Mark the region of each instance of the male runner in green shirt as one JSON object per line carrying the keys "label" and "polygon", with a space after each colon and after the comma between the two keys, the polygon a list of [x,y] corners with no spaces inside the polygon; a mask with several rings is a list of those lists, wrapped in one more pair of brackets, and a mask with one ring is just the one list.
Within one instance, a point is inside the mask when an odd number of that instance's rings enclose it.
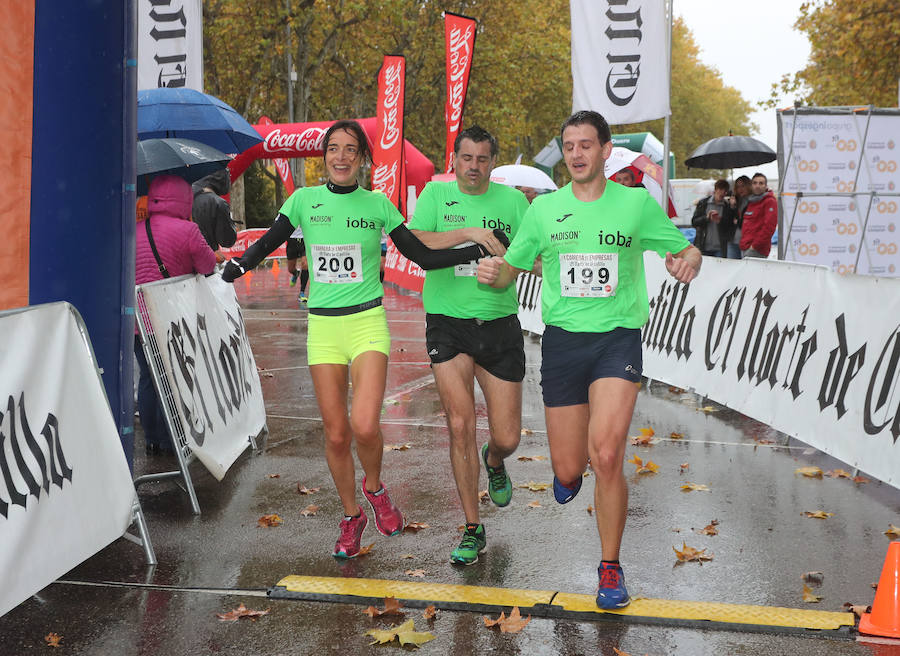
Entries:
{"label": "male runner in green shirt", "polygon": [[[480,452],[488,474],[488,495],[500,507],[510,504],[512,486],[502,460],[514,452],[520,440],[522,382],[524,375],[524,342],[517,315],[518,303],[515,288],[495,289],[476,280],[476,260],[450,269],[428,271],[422,295],[426,312],[426,345],[449,429],[451,464],[467,524],[461,543],[449,556],[454,564],[472,565],[486,545],[484,528],[479,519],[478,481],[480,465],[476,445],[474,383],[476,378],[484,394],[491,436]],[[419,199],[409,228],[429,248],[448,248],[476,241],[494,255],[502,255],[506,248],[493,231],[499,230],[511,240],[529,204],[523,194],[515,189],[491,182],[489,177],[499,151],[496,139],[477,125],[460,132],[453,147],[456,181],[428,183]]]}
{"label": "male runner in green shirt", "polygon": [[649,307],[643,264],[643,251],[652,250],[665,258],[668,273],[687,285],[699,272],[702,254],[689,244],[646,190],[629,188],[606,179],[603,167],[612,150],[610,130],[604,118],[594,111],[580,111],[568,118],[561,129],[564,159],[573,181],[566,187],[535,199],[505,257],[483,258],[478,267],[478,281],[500,288],[507,286],[540,255],[543,264],[542,313],[546,327],[542,342],[541,381],[554,480],[554,495],[559,503],[567,503],[578,493],[588,458],[595,477],[594,504],[602,551],[596,604],[603,609],[622,608],[630,602],[619,561],[619,551],[627,513],[628,492],[623,470],[626,435],[631,421],[642,370],[640,329],[648,319]]}

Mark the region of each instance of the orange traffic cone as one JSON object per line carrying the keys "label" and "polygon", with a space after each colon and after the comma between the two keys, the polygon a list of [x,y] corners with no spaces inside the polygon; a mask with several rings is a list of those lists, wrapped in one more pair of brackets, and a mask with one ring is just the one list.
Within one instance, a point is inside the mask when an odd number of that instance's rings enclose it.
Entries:
{"label": "orange traffic cone", "polygon": [[859,632],[872,635],[900,638],[900,541],[894,541],[890,543],[872,607],[872,612],[862,615],[859,625]]}
{"label": "orange traffic cone", "polygon": [[278,259],[274,259],[272,264],[272,268],[271,270],[273,277],[273,278],[277,279],[279,274],[279,263]]}

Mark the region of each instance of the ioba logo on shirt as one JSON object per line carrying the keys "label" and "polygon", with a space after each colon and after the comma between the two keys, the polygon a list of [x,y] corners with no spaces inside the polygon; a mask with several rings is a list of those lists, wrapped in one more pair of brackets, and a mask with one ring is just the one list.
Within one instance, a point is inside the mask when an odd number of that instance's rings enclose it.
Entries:
{"label": "ioba logo on shirt", "polygon": [[607,232],[600,231],[598,235],[600,243],[607,246],[630,247],[632,243],[632,236],[624,235],[617,230],[615,234]]}
{"label": "ioba logo on shirt", "polygon": [[483,217],[482,222],[484,228],[492,229],[499,229],[509,234],[511,233],[511,226],[500,219],[492,219],[487,217]]}
{"label": "ioba logo on shirt", "polygon": [[328,215],[314,215],[309,217],[309,222],[314,224],[318,223],[319,224],[331,223],[332,216]]}
{"label": "ioba logo on shirt", "polygon": [[374,219],[359,218],[355,219],[348,218],[346,221],[348,228],[355,228],[375,230],[378,227]]}
{"label": "ioba logo on shirt", "polygon": [[445,223],[465,223],[465,216],[454,214],[445,214],[443,217]]}

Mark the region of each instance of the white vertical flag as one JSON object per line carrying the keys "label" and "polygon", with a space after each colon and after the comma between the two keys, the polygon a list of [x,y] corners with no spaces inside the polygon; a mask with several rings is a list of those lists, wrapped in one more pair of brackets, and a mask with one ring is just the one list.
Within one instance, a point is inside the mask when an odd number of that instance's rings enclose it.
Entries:
{"label": "white vertical flag", "polygon": [[138,89],[150,89],[164,87],[185,87],[203,92],[202,39],[202,11],[201,0],[138,0]]}
{"label": "white vertical flag", "polygon": [[664,0],[570,0],[572,44],[573,111],[590,109],[601,113],[609,123],[619,125],[661,118],[670,114],[668,65],[666,43],[666,21]]}

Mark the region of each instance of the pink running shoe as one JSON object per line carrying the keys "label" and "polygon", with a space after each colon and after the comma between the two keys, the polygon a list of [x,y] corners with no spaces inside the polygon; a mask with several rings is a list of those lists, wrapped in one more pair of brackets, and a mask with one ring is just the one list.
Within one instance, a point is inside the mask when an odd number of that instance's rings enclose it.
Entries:
{"label": "pink running shoe", "polygon": [[359,516],[354,518],[345,518],[340,521],[340,536],[336,543],[333,553],[334,557],[347,559],[356,557],[360,551],[360,545],[361,537],[368,522],[367,517],[360,505],[359,510]]}
{"label": "pink running shoe", "polygon": [[366,480],[364,476],[362,487],[363,492],[373,511],[375,524],[378,531],[385,536],[394,536],[400,534],[404,526],[402,514],[400,510],[394,505],[389,496],[386,489],[382,484],[378,492],[372,493],[367,490],[365,484]]}

